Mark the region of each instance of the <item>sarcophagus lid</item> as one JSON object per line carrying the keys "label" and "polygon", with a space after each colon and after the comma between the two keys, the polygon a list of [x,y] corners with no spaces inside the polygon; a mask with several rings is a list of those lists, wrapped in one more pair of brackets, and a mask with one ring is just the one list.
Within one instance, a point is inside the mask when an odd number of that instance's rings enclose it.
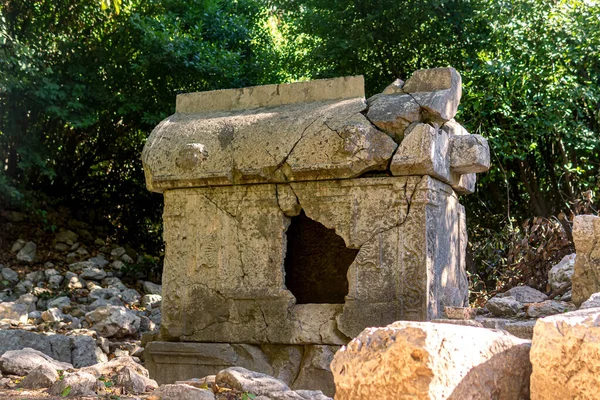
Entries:
{"label": "sarcophagus lid", "polygon": [[150,135],[142,155],[148,189],[158,192],[172,188],[211,186],[352,178],[372,170],[385,170],[397,146],[389,135],[375,128],[363,114],[367,108],[364,92],[363,76],[353,76],[333,79],[184,94],[177,96],[176,113],[161,122]]}

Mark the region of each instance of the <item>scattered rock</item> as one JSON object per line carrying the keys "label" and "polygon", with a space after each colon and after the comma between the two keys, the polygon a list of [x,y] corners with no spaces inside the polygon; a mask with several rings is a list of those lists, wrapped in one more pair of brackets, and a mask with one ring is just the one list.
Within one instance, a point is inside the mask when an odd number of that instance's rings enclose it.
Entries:
{"label": "scattered rock", "polygon": [[96,396],[98,392],[102,392],[104,389],[104,385],[94,376],[88,373],[79,371],[74,373],[65,373],[62,379],[58,381],[50,388],[49,393],[54,396],[69,397]]}
{"label": "scattered rock", "polygon": [[68,230],[60,230],[56,233],[55,238],[55,242],[59,243],[63,243],[68,245],[70,246],[74,245],[77,241],[79,237],[80,236],[76,233],[72,231]]}
{"label": "scattered rock", "polygon": [[459,325],[401,321],[382,328],[367,328],[346,346],[337,352],[331,365],[336,387],[336,400],[355,399],[401,399],[409,392],[412,399],[527,399],[529,392],[529,372],[531,368],[529,357],[530,341],[520,339],[503,332]]}
{"label": "scattered rock", "polygon": [[74,367],[71,364],[57,361],[37,350],[30,348],[25,348],[21,350],[14,350],[5,352],[0,358],[0,369],[3,373],[24,376],[31,372],[37,367],[41,365],[48,365],[57,370],[66,370]]}
{"label": "scattered rock", "polygon": [[57,308],[61,311],[62,311],[67,307],[71,306],[71,301],[69,297],[65,296],[61,296],[48,301],[47,306],[49,308]]}
{"label": "scattered rock", "polygon": [[2,302],[0,305],[0,319],[9,319],[17,321],[24,323],[27,323],[28,311],[28,306],[25,304],[21,304],[14,302]]}
{"label": "scattered rock", "polygon": [[78,262],[72,263],[69,266],[69,270],[73,272],[79,273],[85,269],[90,268],[95,268],[96,266],[93,262],[89,261],[82,261]]}
{"label": "scattered rock", "polygon": [[225,384],[234,389],[244,392],[248,392],[260,395],[268,395],[274,392],[283,392],[290,391],[290,388],[282,381],[265,374],[251,371],[241,367],[231,367],[221,371],[216,375],[215,382],[219,385]]}
{"label": "scattered rock", "polygon": [[532,303],[541,302],[547,300],[548,296],[541,292],[536,289],[532,288],[528,286],[517,286],[512,288],[506,292],[498,295],[498,296],[503,297],[513,297],[517,301],[521,303]]}
{"label": "scattered rock", "polygon": [[198,388],[184,384],[170,384],[166,385],[163,385],[153,393],[156,398],[162,400],[214,400],[215,397],[212,391]]}
{"label": "scattered rock", "polygon": [[556,290],[566,284],[570,284],[572,280],[576,258],[576,253],[564,256],[559,263],[552,267],[548,273],[548,282],[552,289]]}
{"label": "scattered rock", "polygon": [[495,296],[488,300],[486,304],[486,308],[494,315],[498,317],[509,317],[516,316],[523,311],[524,305],[511,296],[504,297]]}
{"label": "scattered rock", "polygon": [[18,385],[19,388],[30,389],[34,389],[47,388],[54,384],[59,379],[59,375],[56,369],[49,365],[45,364],[41,364],[32,370]]}
{"label": "scattered rock", "polygon": [[16,253],[20,251],[25,245],[27,243],[26,241],[22,239],[19,239],[12,245],[11,250],[12,253]]}
{"label": "scattered rock", "polygon": [[551,300],[547,300],[539,303],[531,303],[527,305],[526,310],[526,316],[530,318],[538,318],[558,314],[576,310],[576,308],[573,304],[561,301]]}
{"label": "scattered rock", "polygon": [[580,309],[583,309],[596,308],[600,307],[600,291],[599,293],[595,293],[590,296],[586,301],[581,304]]}
{"label": "scattered rock", "polygon": [[138,332],[140,324],[140,318],[136,315],[124,307],[120,306],[102,306],[86,314],[85,318],[90,324],[90,328],[95,330],[101,335],[107,337],[114,337],[118,338],[128,336],[132,336]]}
{"label": "scattered rock", "polygon": [[25,244],[19,251],[16,256],[17,260],[30,263],[34,261],[36,254],[37,247],[35,243],[30,241]]}
{"label": "scattered rock", "polygon": [[1,275],[2,279],[7,281],[10,283],[15,283],[19,281],[19,278],[18,273],[7,267],[1,269]]}
{"label": "scattered rock", "polygon": [[162,293],[162,286],[148,281],[144,281],[143,284],[143,290],[145,294],[154,295],[161,295]]}
{"label": "scattered rock", "polygon": [[142,297],[141,301],[141,305],[146,308],[149,309],[159,306],[162,300],[162,296],[161,295],[151,294],[147,294]]}
{"label": "scattered rock", "polygon": [[131,368],[138,374],[144,377],[148,378],[149,376],[148,371],[142,366],[136,362],[134,360],[132,357],[117,357],[107,362],[96,364],[82,369],[80,370],[91,374],[97,377],[104,376],[110,376],[116,374],[120,370],[125,367]]}
{"label": "scattered rock", "polygon": [[118,373],[116,379],[116,385],[120,386],[125,388],[128,392],[137,394],[147,392],[158,388],[158,384],[155,381],[137,373],[133,368],[126,366],[121,369]]}
{"label": "scattered rock", "polygon": [[29,293],[27,294],[22,295],[14,302],[19,304],[23,304],[27,306],[27,311],[28,313],[34,311],[36,311],[36,304],[38,300],[38,298],[34,295]]}
{"label": "scattered rock", "polygon": [[106,272],[102,269],[97,267],[98,266],[94,266],[92,267],[87,267],[83,269],[80,275],[80,278],[85,279],[89,279],[97,281],[101,281],[103,279],[107,276]]}

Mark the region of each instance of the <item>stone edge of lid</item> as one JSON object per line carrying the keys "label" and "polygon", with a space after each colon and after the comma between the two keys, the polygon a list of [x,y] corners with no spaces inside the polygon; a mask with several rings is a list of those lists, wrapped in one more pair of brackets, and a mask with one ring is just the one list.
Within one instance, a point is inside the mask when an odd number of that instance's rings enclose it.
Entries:
{"label": "stone edge of lid", "polygon": [[301,103],[341,100],[360,97],[364,99],[364,79],[362,75],[316,80],[302,82],[257,86],[242,88],[189,93],[177,95],[176,102],[176,113],[198,113],[224,111],[234,111]]}

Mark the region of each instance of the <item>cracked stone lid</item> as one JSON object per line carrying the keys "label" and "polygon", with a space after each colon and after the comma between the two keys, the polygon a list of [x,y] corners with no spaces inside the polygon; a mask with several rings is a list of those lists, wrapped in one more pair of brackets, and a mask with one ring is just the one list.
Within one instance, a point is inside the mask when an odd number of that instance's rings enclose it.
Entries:
{"label": "cracked stone lid", "polygon": [[392,138],[374,127],[363,114],[367,107],[364,95],[364,81],[362,75],[333,79],[184,94],[177,97],[176,113],[162,121],[152,132],[144,148],[142,155],[147,186],[150,190],[158,192],[173,188],[260,183],[354,178],[368,171],[386,170],[397,146]]}

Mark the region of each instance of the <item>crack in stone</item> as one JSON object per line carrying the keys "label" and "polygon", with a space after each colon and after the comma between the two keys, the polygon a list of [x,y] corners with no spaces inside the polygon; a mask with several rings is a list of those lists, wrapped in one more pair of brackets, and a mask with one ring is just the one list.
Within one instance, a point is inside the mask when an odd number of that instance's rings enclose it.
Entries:
{"label": "crack in stone", "polygon": [[[319,115],[306,126],[303,130],[300,136],[296,142],[294,143],[292,147],[288,153],[281,162],[279,162],[275,170],[272,175],[273,175],[278,171],[286,164],[287,160],[291,155],[296,147],[302,139],[303,139],[306,132],[321,116]],[[284,172],[283,175],[286,181],[288,181],[288,178]]]}
{"label": "crack in stone", "polygon": [[377,231],[371,236],[366,240],[359,244],[359,252],[363,245],[364,245],[375,238],[377,235],[388,232],[393,229],[397,228],[404,225],[409,216],[411,203],[418,186],[426,176],[422,176],[420,180],[415,184],[409,197],[407,190],[408,184],[408,179],[405,183],[404,188],[404,199],[406,199],[406,214],[403,219],[392,226]]}

